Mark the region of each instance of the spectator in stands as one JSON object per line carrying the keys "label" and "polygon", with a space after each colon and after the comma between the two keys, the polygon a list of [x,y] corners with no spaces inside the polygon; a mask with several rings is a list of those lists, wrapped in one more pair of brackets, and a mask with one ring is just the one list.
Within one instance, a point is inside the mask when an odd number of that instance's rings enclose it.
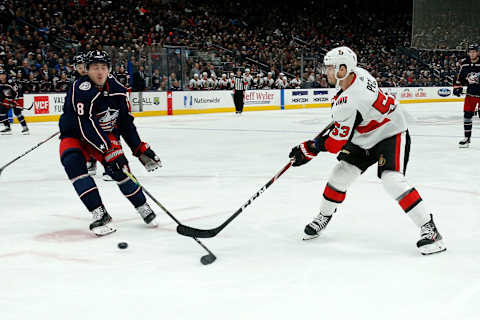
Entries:
{"label": "spectator in stands", "polygon": [[133,83],[132,87],[133,91],[144,91],[146,87],[145,78],[144,67],[142,66],[140,66],[138,70],[133,75]]}
{"label": "spectator in stands", "polygon": [[161,82],[161,77],[158,69],[154,69],[154,72],[152,76],[152,83],[151,90],[159,90]]}

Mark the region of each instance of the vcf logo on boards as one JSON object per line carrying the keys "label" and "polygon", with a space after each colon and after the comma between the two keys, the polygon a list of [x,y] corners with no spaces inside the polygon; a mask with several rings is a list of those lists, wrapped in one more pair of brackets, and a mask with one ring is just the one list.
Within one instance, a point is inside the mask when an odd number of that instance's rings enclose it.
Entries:
{"label": "vcf logo on boards", "polygon": [[35,96],[34,99],[34,113],[37,114],[48,114],[49,112],[49,100],[48,96]]}

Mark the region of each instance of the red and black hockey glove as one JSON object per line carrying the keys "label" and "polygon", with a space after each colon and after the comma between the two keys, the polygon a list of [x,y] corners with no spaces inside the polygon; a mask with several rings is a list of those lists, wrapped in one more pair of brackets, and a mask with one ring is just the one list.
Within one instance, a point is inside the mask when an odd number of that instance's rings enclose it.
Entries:
{"label": "red and black hockey glove", "polygon": [[125,169],[129,171],[128,162],[126,158],[122,149],[120,148],[113,147],[105,152],[104,157],[102,163],[104,165],[106,173],[113,178],[112,174],[114,174],[124,170]]}
{"label": "red and black hockey glove", "polygon": [[141,142],[139,146],[135,149],[134,155],[139,158],[140,162],[144,165],[147,171],[150,172],[162,167],[162,164],[160,159],[153,151],[147,143],[143,142]]}
{"label": "red and black hockey glove", "polygon": [[300,166],[307,163],[308,162],[316,156],[317,156],[318,152],[315,147],[315,142],[311,140],[308,140],[293,148],[288,156],[294,160],[292,164],[292,166],[297,167],[295,166]]}
{"label": "red and black hockey glove", "polygon": [[115,180],[124,176],[119,173],[122,173],[124,169],[130,171],[127,158],[125,156],[120,143],[113,135],[109,134],[109,138],[111,143],[111,148],[104,153],[102,163],[105,169],[105,172]]}

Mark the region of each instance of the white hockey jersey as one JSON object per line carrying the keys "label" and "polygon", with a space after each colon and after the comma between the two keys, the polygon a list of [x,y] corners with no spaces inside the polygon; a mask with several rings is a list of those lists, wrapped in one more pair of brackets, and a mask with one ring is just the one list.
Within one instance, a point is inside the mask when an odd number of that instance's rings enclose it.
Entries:
{"label": "white hockey jersey", "polygon": [[199,79],[191,79],[189,83],[189,86],[190,90],[199,90],[201,86],[201,80]]}
{"label": "white hockey jersey", "polygon": [[349,139],[355,144],[364,149],[370,149],[378,143],[385,139],[407,130],[407,123],[405,115],[399,106],[399,102],[392,96],[384,94],[379,88],[376,80],[369,72],[361,68],[357,67],[354,71],[355,76],[351,85],[344,91],[340,90],[334,98],[332,104],[332,118],[336,127],[330,132],[329,137],[325,142],[325,146],[328,152],[337,153],[346,144]]}

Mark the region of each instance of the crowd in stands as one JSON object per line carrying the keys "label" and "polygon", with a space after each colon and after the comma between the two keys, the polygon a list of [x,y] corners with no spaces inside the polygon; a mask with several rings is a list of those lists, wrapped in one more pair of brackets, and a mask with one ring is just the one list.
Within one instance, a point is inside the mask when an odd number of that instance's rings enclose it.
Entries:
{"label": "crowd in stands", "polygon": [[[250,88],[291,88],[328,87],[327,83],[321,73],[321,58],[325,50],[337,45],[348,45],[358,53],[359,65],[370,71],[378,80],[380,86],[450,86],[459,68],[459,61],[466,53],[459,51],[421,51],[410,49],[412,10],[400,0],[363,2],[342,0],[334,1],[298,1],[294,7],[291,2],[280,1],[274,6],[256,1],[222,2],[207,0],[200,2],[193,1],[125,0],[120,2],[101,0],[6,0],[0,6],[0,69],[5,69],[10,77],[15,77],[25,93],[32,92],[65,91],[72,81],[74,69],[73,58],[77,53],[97,49],[113,48],[127,54],[114,57],[113,73],[122,79],[123,83],[134,90],[230,89],[233,69],[238,67],[245,71]],[[142,53],[147,47],[181,46],[208,53],[218,64],[191,55],[186,58],[187,73],[164,71],[160,68],[152,68]]]}

